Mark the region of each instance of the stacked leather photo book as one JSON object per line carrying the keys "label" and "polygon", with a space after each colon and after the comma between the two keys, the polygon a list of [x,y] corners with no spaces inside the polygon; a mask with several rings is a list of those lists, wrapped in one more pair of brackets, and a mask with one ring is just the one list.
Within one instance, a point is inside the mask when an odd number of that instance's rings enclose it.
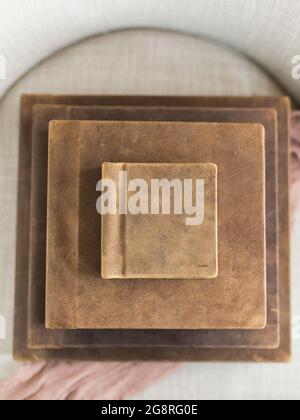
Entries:
{"label": "stacked leather photo book", "polygon": [[289,362],[291,354],[289,214],[289,176],[290,100],[282,97],[137,97],[23,95],[21,102],[17,259],[15,303],[14,355],[17,360],[181,361]]}

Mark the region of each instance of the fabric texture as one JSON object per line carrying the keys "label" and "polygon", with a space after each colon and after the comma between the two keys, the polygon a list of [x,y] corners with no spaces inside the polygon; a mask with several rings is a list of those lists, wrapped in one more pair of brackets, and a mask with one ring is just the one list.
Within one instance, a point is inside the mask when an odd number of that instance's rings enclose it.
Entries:
{"label": "fabric texture", "polygon": [[2,0],[0,7],[0,52],[7,61],[7,79],[2,83],[0,92],[4,94],[11,85],[22,75],[40,61],[62,48],[83,39],[97,34],[131,28],[155,28],[180,31],[212,39],[239,50],[249,56],[277,79],[299,100],[300,96],[299,80],[292,79],[293,58],[300,54],[298,46],[300,37],[300,2],[296,0],[184,0],[142,0],[63,0],[27,0],[24,8],[24,0]]}
{"label": "fabric texture", "polygon": [[[20,80],[0,102],[0,202],[0,234],[1,242],[0,265],[0,313],[6,318],[6,340],[0,340],[0,377],[5,378],[20,366],[13,362],[11,357],[13,308],[15,245],[16,193],[18,148],[19,103],[21,93],[32,92],[51,93],[112,94],[211,95],[275,95],[283,93],[275,82],[258,67],[246,58],[221,46],[195,37],[166,32],[147,31],[129,31],[102,36],[85,41],[59,53],[41,64]],[[242,392],[247,398],[252,392],[256,396],[269,396],[287,389],[292,393],[299,388],[300,353],[299,342],[295,341],[295,361],[290,367],[210,364],[200,365],[185,365],[168,379],[145,392],[142,396],[158,398],[213,398],[223,391],[223,395],[228,394],[232,398]],[[35,372],[48,372],[48,365],[41,364],[24,367],[27,379]],[[102,373],[103,366],[99,366],[98,387],[104,387],[108,372]],[[11,391],[15,392],[15,384],[20,380],[18,376],[9,380],[12,385]],[[299,286],[295,283],[293,293],[295,301],[299,295]],[[151,371],[145,369],[142,376],[153,378]],[[124,397],[130,395],[123,388],[121,393],[112,395]],[[144,364],[139,364],[137,368],[140,373]],[[160,364],[158,368],[163,374],[164,367]],[[28,1],[28,11],[34,2]],[[274,390],[273,383],[278,383],[278,389]],[[3,389],[10,392],[6,384]],[[23,376],[23,369],[17,375]],[[44,40],[40,37],[40,42],[44,45]],[[297,258],[293,265],[297,267]],[[132,370],[136,367],[128,364]],[[147,385],[151,384],[152,380],[147,381]],[[131,378],[136,378],[133,372]],[[75,365],[74,372],[78,372]]]}
{"label": "fabric texture", "polygon": [[0,384],[0,400],[113,400],[120,400],[131,397],[176,368],[176,364],[166,363],[161,364],[153,363],[98,363],[98,364],[86,362],[70,363],[41,362],[36,364],[30,363],[24,363],[15,375]]}

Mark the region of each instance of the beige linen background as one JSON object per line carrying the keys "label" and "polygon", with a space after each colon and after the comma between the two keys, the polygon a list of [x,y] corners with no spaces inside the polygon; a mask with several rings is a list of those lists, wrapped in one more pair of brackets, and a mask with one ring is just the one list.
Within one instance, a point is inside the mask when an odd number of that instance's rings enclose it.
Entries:
{"label": "beige linen background", "polygon": [[[16,366],[11,359],[15,241],[16,195],[18,149],[19,101],[23,92],[99,94],[220,95],[265,95],[280,94],[281,90],[275,82],[257,66],[245,58],[222,46],[191,36],[148,30],[132,30],[93,38],[61,52],[41,64],[29,73],[12,88],[0,103],[0,247],[0,314],[6,317],[7,340],[0,340],[0,378],[7,376]],[[263,365],[187,364],[182,367],[172,376],[144,392],[141,398],[266,398],[299,397],[300,381],[300,333],[297,341],[297,313],[295,313],[295,334],[293,363],[289,365]],[[296,280],[299,273],[294,263],[294,280],[293,297],[299,308],[299,285]],[[295,235],[293,250],[299,249]],[[6,86],[10,84],[8,71]]]}
{"label": "beige linen background", "polygon": [[300,101],[299,83],[291,77],[293,57],[300,54],[299,48],[300,30],[300,0],[62,0],[0,0],[0,54],[4,55],[7,61],[7,69],[9,76],[0,87],[0,95],[34,65],[46,58],[63,47],[92,36],[106,32],[132,28],[150,28],[174,30],[208,38],[225,44],[244,53],[264,68],[278,80]]}

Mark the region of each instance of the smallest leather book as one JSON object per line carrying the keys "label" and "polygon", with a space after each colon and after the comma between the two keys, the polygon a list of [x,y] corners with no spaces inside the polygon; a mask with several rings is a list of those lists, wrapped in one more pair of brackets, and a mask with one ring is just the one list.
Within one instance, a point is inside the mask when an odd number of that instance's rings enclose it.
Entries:
{"label": "smallest leather book", "polygon": [[216,278],[218,270],[217,235],[217,166],[212,163],[189,164],[171,163],[103,163],[102,168],[102,179],[98,185],[102,193],[98,202],[98,209],[102,217],[101,242],[101,259],[102,279],[112,279],[158,278],[163,279],[182,278],[205,279]]}

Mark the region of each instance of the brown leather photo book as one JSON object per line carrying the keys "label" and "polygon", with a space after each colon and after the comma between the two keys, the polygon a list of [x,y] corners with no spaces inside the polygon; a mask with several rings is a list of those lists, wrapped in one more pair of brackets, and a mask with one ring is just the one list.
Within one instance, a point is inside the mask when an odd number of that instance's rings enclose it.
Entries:
{"label": "brown leather photo book", "polygon": [[[31,226],[31,274],[29,292],[28,346],[32,349],[56,348],[56,350],[47,350],[70,356],[76,351],[71,347],[85,348],[85,358],[92,357],[92,348],[102,348],[122,345],[130,348],[151,346],[152,349],[166,347],[217,348],[232,347],[237,348],[274,348],[279,346],[279,310],[277,276],[277,201],[276,197],[277,181],[276,173],[277,113],[272,109],[235,109],[163,107],[130,107],[106,106],[102,107],[47,105],[36,105],[33,112],[32,181],[32,205],[31,218],[34,222]],[[266,185],[267,288],[267,321],[266,328],[262,330],[119,330],[83,330],[79,335],[77,330],[62,330],[46,329],[44,324],[45,310],[45,272],[47,208],[48,129],[51,120],[142,121],[162,121],[254,123],[261,124],[265,127]]]}
{"label": "brown leather photo book", "polygon": [[99,198],[99,209],[102,214],[101,258],[102,278],[107,279],[121,278],[125,279],[154,278],[166,279],[175,278],[216,278],[218,269],[217,236],[217,166],[211,163],[195,164],[157,164],[103,163],[102,168],[102,179],[99,184],[104,191]]}
{"label": "brown leather photo book", "polygon": [[[50,124],[49,137],[49,160],[46,293],[46,324],[47,328],[88,329],[248,329],[263,329],[266,323],[266,255],[265,214],[265,131],[261,124],[173,123],[147,122],[101,122],[55,121]],[[96,188],[101,165],[106,162],[115,163],[124,162],[154,164],[188,164],[211,163],[218,167],[218,253],[219,265],[218,276],[214,279],[183,278],[171,279],[150,278],[129,280],[101,278],[100,256],[101,252],[101,218],[96,210],[97,194]],[[200,248],[203,238],[195,240],[195,249]],[[149,252],[149,261],[156,260],[156,254]]]}

